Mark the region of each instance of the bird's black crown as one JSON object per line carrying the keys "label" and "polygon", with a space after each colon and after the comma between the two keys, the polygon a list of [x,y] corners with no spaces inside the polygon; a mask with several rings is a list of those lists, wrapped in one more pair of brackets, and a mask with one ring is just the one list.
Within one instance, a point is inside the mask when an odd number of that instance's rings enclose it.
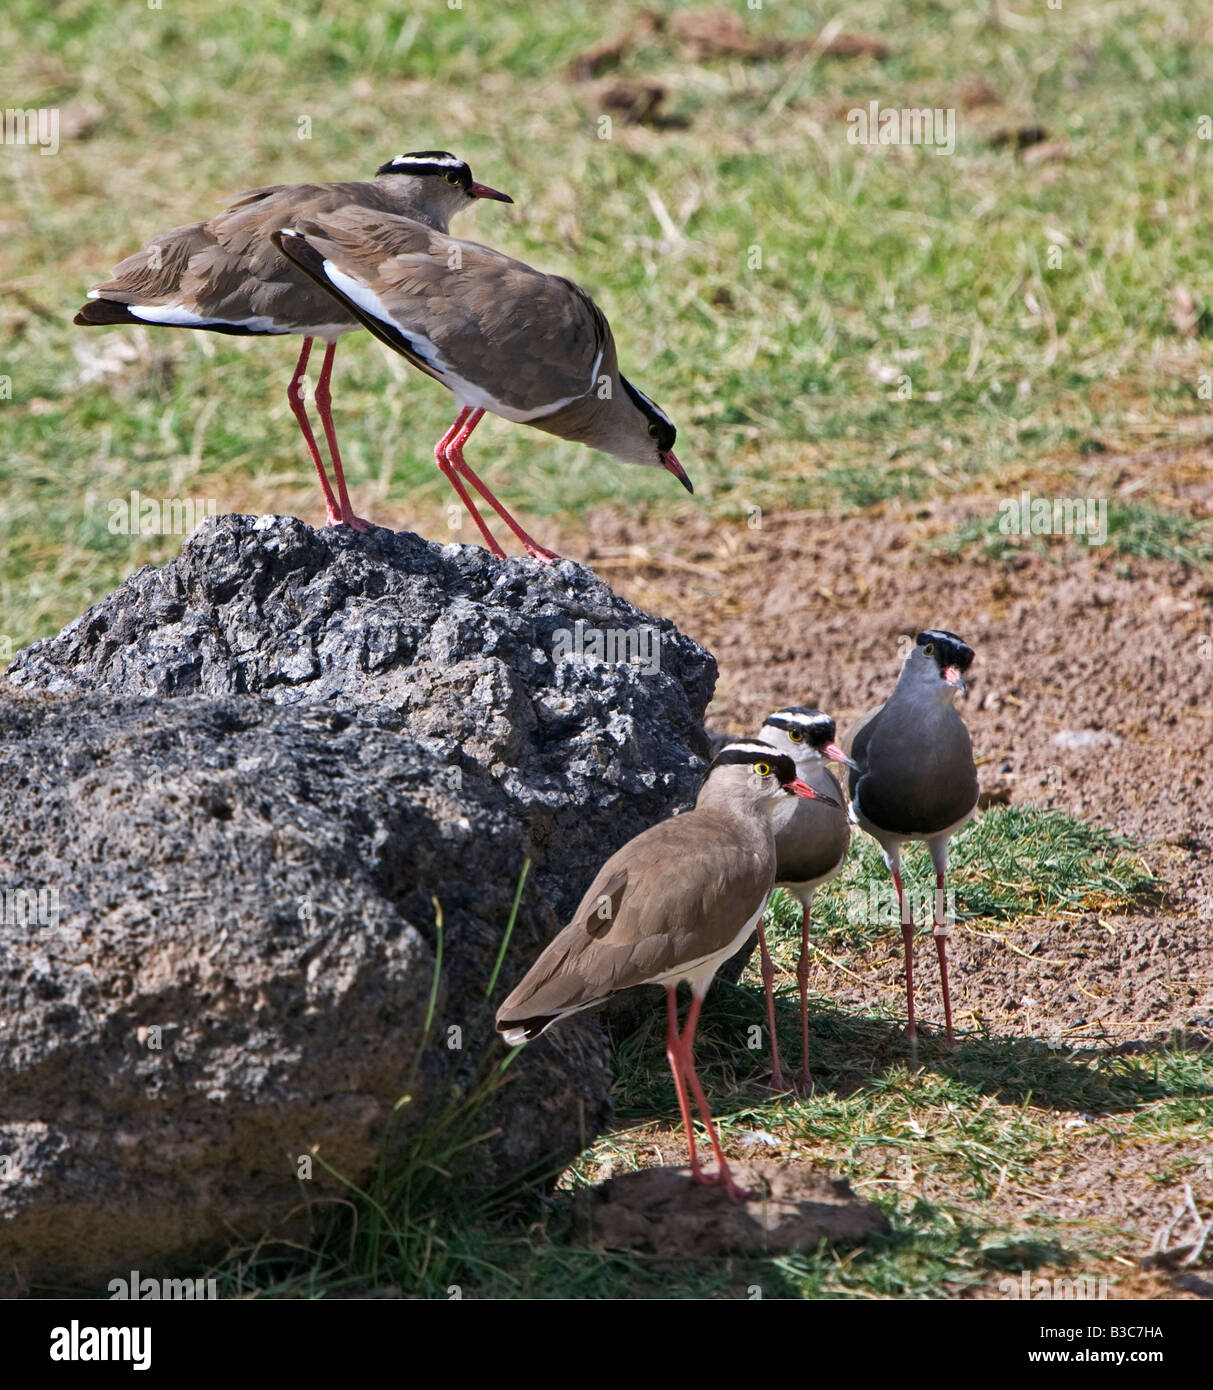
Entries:
{"label": "bird's black crown", "polygon": [[962,673],[968,669],[974,660],[975,652],[958,635],[942,630],[926,630],[919,633],[916,639],[916,645],[921,648],[934,659],[941,671],[952,666]]}
{"label": "bird's black crown", "polygon": [[782,785],[794,781],[797,775],[794,762],[791,758],[759,743],[735,743],[726,746],[718,753],[709,768],[709,774],[717,768],[732,765],[755,766],[766,765]]}
{"label": "bird's black crown", "polygon": [[414,176],[433,176],[447,178],[468,190],[473,182],[471,170],[467,163],[447,151],[433,150],[412,152],[400,155],[384,164],[376,171],[377,175],[399,174]]}
{"label": "bird's black crown", "polygon": [[819,749],[834,741],[836,734],[835,721],[821,710],[802,706],[790,706],[775,712],[765,721],[767,726],[779,729],[790,734],[800,733],[810,746]]}
{"label": "bird's black crown", "polygon": [[632,402],[648,421],[648,432],[655,442],[657,449],[663,453],[673,449],[677,433],[676,428],[659,406],[635,387],[625,378],[621,376],[620,380]]}

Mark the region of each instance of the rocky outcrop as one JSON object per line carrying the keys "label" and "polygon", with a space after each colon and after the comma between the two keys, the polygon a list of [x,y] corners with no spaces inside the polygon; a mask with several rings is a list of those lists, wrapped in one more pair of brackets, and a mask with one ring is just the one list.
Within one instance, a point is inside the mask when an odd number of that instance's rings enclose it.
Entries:
{"label": "rocky outcrop", "polygon": [[[92,1283],[279,1227],[333,1188],[325,1164],[356,1181],[371,1170],[398,1100],[390,1141],[399,1158],[431,1120],[497,1073],[505,1051],[491,1031],[495,1005],[571,911],[604,857],[692,795],[703,772],[702,714],[715,680],[713,659],[666,623],[637,612],[580,566],[498,561],[476,547],[436,546],[409,534],[315,531],[294,519],[211,518],[163,569],[145,568],[62,632],[15,657],[0,707],[0,926],[0,1264],[17,1287]],[[568,1160],[608,1117],[610,1073],[600,1022],[591,1014],[525,1049],[497,1081],[473,1132],[497,1134],[464,1150],[458,1162],[478,1183]],[[496,989],[488,995],[520,873],[533,863]]]}

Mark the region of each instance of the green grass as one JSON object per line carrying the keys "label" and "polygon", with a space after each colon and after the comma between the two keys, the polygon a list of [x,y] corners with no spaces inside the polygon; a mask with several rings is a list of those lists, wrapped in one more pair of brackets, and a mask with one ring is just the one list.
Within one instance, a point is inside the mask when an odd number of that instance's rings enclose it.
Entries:
{"label": "green grass", "polygon": [[[1195,125],[1206,109],[1207,16],[1183,2],[1074,4],[1002,25],[993,9],[953,1],[910,9],[887,0],[839,16],[847,26],[890,38],[889,59],[691,63],[661,35],[624,61],[621,73],[664,83],[673,125],[600,137],[588,91],[562,76],[568,59],[628,25],[638,6],[577,4],[342,8],[325,2],[237,11],[214,0],[176,0],[159,10],[72,0],[54,7],[14,0],[0,17],[0,74],[8,105],[57,107],[78,126],[54,158],[0,145],[5,218],[0,270],[11,308],[0,331],[0,373],[12,378],[0,458],[0,630],[15,646],[53,630],[141,563],[173,554],[181,538],[125,538],[106,531],[109,502],[128,495],[216,497],[220,510],[275,506],[317,517],[315,491],[284,396],[293,346],[164,330],[78,330],[69,322],[85,288],[154,233],[217,207],[225,196],[264,182],[363,176],[399,149],[452,145],[518,203],[480,207],[463,231],[587,284],[614,319],[624,368],[679,421],[681,452],[698,488],[693,503],[649,470],[629,469],[518,427],[487,422],[472,452],[519,513],[579,515],[605,501],[656,515],[681,507],[845,510],[957,491],[1006,464],[1099,441],[1172,437],[1209,414],[1197,384],[1209,368],[1208,339],[1178,334],[1169,315],[1174,286],[1202,290],[1206,257],[1199,216],[1213,194],[1213,160]],[[337,421],[362,510],[443,529],[449,490],[434,474],[430,449],[451,415],[448,396],[362,334],[342,343],[336,376]],[[957,108],[957,153],[848,144],[846,110],[873,100]],[[827,18],[773,6],[739,12],[757,35],[804,36]],[[1043,124],[1057,158],[1036,163],[990,143],[996,130]],[[976,77],[993,89],[998,104],[966,107],[960,93]]]}

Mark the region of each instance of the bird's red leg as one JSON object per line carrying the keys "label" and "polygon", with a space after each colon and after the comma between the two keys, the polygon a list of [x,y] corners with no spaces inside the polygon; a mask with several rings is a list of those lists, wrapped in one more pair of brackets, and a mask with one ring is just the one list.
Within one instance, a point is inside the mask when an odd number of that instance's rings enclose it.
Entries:
{"label": "bird's red leg", "polygon": [[336,479],[340,508],[340,522],[360,531],[368,530],[372,524],[354,514],[345,483],[339,450],[331,414],[331,400],[330,379],[336,344],[330,341],[327,346],[315,394],[315,402],[319,413]]}
{"label": "bird's red leg", "polygon": [[681,1045],[677,1020],[676,985],[667,985],[667,1057],[673,1076],[688,1144],[693,1181],[700,1182],[705,1180],[698,1160],[695,1136],[691,1119],[689,1105],[682,1073]]}
{"label": "bird's red leg", "polygon": [[462,475],[479,493],[518,539],[529,555],[549,563],[561,559],[559,555],[541,546],[528,535],[469,466],[462,456],[462,449],[470,435],[485,413],[483,409],[476,409],[458,434],[448,445],[448,457]]}
{"label": "bird's red leg", "polygon": [[313,341],[312,337],[305,337],[299,358],[293,375],[288,387],[288,402],[303,434],[307,448],[318,475],[325,500],[327,525],[337,525],[341,523],[337,502],[326,474],[308,418],[301,391]]}
{"label": "bird's red leg", "polygon": [[935,907],[934,935],[940,967],[944,1005],[947,1046],[951,1048],[954,1044],[946,952],[947,935],[944,885],[946,876],[940,871],[936,876],[937,884]]}
{"label": "bird's red leg", "polygon": [[812,1089],[812,1081],[810,1065],[809,1038],[807,1003],[807,990],[809,971],[809,937],[811,910],[811,899],[803,905],[801,933],[801,949],[797,967],[797,977],[799,990],[802,1032],[802,1089],[807,1095]]}
{"label": "bird's red leg", "polygon": [[773,991],[774,969],[769,953],[764,928],[760,921],[758,928],[758,935],[761,958],[761,970],[766,1001],[772,1060],[772,1083],[780,1092],[788,1089],[781,1067],[776,1031]]}
{"label": "bird's red leg", "polygon": [[702,1121],[705,1125],[718,1165],[717,1173],[709,1177],[701,1174],[696,1180],[704,1182],[718,1183],[724,1186],[730,1199],[736,1201],[745,1201],[750,1195],[735,1182],[722,1151],[702,1087],[695,1072],[692,1052],[694,1035],[702,1002],[702,995],[694,993],[679,1046],[679,1055],[686,1079],[694,1096]]}
{"label": "bird's red leg", "polygon": [[907,915],[903,888],[900,873],[893,869],[892,874],[897,893],[905,954],[905,963],[907,996],[908,1036],[912,1040],[916,1037],[915,1027],[913,984],[913,945],[914,925],[912,920],[907,920]]}
{"label": "bird's red leg", "polygon": [[475,504],[470,497],[459,476],[454,463],[448,456],[447,451],[462,428],[469,415],[473,413],[471,407],[464,407],[460,411],[454,423],[435,447],[434,454],[440,470],[455,490],[461,501],[479,529],[489,551],[498,558],[505,559],[505,554],[489,530]]}

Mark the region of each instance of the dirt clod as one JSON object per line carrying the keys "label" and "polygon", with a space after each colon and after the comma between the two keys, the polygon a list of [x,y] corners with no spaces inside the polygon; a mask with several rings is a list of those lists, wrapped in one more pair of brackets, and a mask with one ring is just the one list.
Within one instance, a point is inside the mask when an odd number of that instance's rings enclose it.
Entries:
{"label": "dirt clod", "polygon": [[721,1187],[695,1185],[687,1167],[652,1167],[614,1177],[602,1185],[593,1215],[594,1239],[610,1249],[646,1249],[659,1253],[699,1256],[725,1252],[770,1254],[815,1249],[821,1241],[853,1243],[890,1229],[884,1213],[874,1204],[856,1197],[846,1180],[832,1178],[818,1169],[799,1163],[778,1164],[733,1164],[735,1176],[753,1195],[744,1203],[730,1201]]}

